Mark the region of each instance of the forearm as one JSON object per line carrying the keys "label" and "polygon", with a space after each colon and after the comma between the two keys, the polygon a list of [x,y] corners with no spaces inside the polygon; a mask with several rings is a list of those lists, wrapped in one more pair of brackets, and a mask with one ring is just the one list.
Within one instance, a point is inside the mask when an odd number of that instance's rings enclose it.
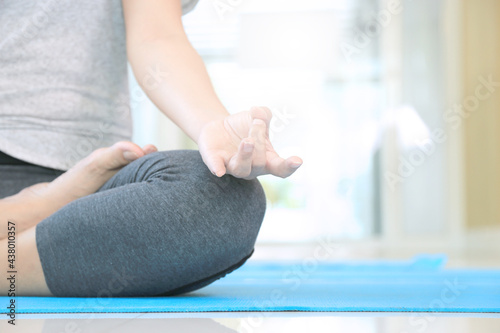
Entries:
{"label": "forearm", "polygon": [[228,116],[228,113],[216,95],[205,67],[201,58],[193,48],[185,37],[180,35],[152,40],[144,41],[139,45],[133,46],[129,45],[128,56],[138,82],[155,105],[197,143],[200,131],[207,122]]}

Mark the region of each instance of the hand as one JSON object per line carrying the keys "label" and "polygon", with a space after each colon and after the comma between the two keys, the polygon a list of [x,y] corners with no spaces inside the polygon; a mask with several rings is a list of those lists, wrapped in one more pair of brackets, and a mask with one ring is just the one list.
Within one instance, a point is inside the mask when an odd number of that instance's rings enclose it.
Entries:
{"label": "hand", "polygon": [[283,178],[290,176],[300,167],[302,161],[299,157],[295,156],[284,159],[279,156],[274,149],[269,139],[269,130],[272,113],[267,107],[255,107],[248,111],[243,111],[208,123],[202,128],[198,141],[199,149],[204,162],[215,176],[221,177],[226,174],[245,179],[252,179],[260,175],[271,174]]}

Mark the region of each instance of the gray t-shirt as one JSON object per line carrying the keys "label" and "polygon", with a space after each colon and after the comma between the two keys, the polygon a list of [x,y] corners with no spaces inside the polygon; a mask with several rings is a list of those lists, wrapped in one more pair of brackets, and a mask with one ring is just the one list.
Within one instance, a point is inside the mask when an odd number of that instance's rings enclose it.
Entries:
{"label": "gray t-shirt", "polygon": [[[0,0],[0,150],[21,160],[51,168],[66,170],[97,148],[108,146],[118,141],[131,139],[132,129],[129,102],[124,19],[121,0],[89,0],[85,1],[59,0],[34,1],[30,0]],[[184,14],[193,8],[199,0],[181,0]]]}

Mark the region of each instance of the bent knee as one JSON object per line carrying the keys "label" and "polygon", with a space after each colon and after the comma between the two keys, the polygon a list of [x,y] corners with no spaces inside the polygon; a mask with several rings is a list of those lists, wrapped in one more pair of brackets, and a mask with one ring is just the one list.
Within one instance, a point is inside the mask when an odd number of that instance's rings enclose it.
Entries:
{"label": "bent knee", "polygon": [[[262,187],[260,183],[257,179],[247,180],[227,175],[220,177],[213,175],[203,161],[199,151],[195,150],[173,150],[153,153],[145,157],[149,175],[146,180],[157,179],[171,181],[176,181],[180,183],[184,183],[181,187],[186,191],[193,191],[192,195],[201,201],[208,202],[225,198],[229,205],[234,205],[240,212],[243,207],[247,207],[254,212],[253,217],[263,216],[266,208],[266,198]],[[195,192],[202,192],[200,197]]]}
{"label": "bent knee", "polygon": [[213,175],[203,161],[198,150],[173,150],[153,153],[143,157],[144,160],[141,173],[143,180],[155,185],[156,189],[152,191],[159,201],[164,200],[164,209],[174,209],[179,211],[186,225],[192,225],[201,228],[206,227],[208,232],[212,233],[214,227],[222,239],[226,240],[226,244],[232,245],[230,250],[241,253],[240,257],[247,256],[252,251],[265,214],[266,206],[266,200],[263,188],[257,179],[247,180],[227,175],[220,177]]}

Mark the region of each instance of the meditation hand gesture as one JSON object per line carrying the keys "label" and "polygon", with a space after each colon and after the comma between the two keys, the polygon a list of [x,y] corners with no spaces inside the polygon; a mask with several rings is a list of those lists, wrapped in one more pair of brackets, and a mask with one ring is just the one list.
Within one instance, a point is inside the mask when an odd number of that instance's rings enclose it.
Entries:
{"label": "meditation hand gesture", "polygon": [[269,130],[272,113],[267,107],[255,107],[248,111],[244,111],[207,123],[201,130],[198,142],[200,152],[205,163],[214,175],[220,177],[227,173],[237,178],[252,179],[260,175],[271,174],[283,178],[290,176],[300,167],[302,161],[299,157],[295,156],[284,159],[276,153],[269,139]]}

